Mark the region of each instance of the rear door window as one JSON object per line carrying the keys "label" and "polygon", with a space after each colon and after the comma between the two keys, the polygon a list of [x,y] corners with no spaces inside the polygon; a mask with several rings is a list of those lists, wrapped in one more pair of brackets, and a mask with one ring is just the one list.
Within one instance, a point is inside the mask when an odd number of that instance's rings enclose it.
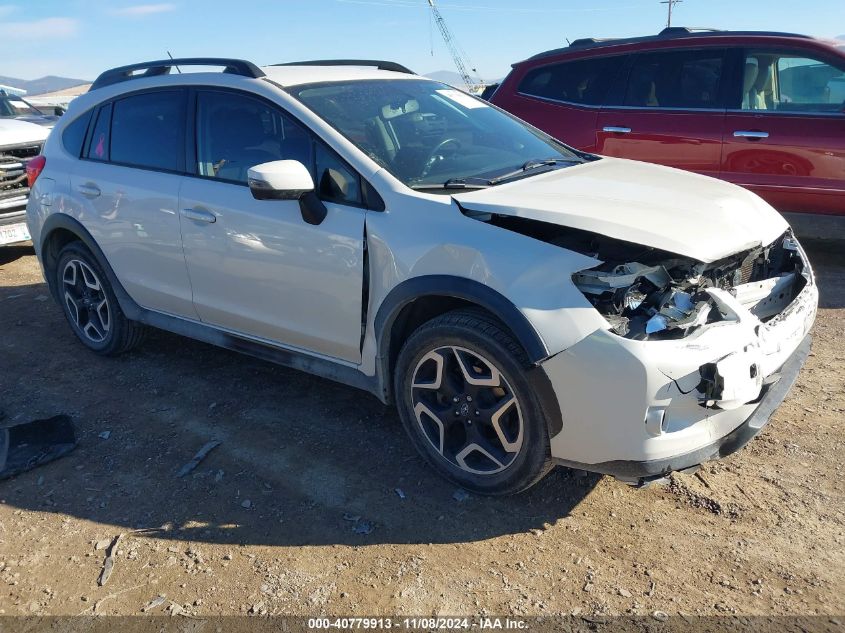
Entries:
{"label": "rear door window", "polygon": [[79,117],[66,126],[62,134],[63,147],[75,158],[79,158],[81,153],[84,142],[90,121],[92,117],[92,111],[90,110]]}
{"label": "rear door window", "polygon": [[114,102],[111,129],[110,158],[112,162],[138,167],[170,171],[180,171],[183,165],[186,100],[185,90],[164,90],[133,95]]}
{"label": "rear door window", "polygon": [[540,67],[528,72],[519,85],[518,91],[524,94],[553,100],[586,105],[601,105],[625,61],[625,56],[615,56],[574,60]]}
{"label": "rear door window", "polygon": [[636,56],[630,70],[623,105],[644,108],[715,109],[723,107],[722,80],[726,51],[722,49],[701,50],[674,50],[640,54]]}
{"label": "rear door window", "polygon": [[841,112],[845,103],[845,64],[838,67],[826,62],[798,53],[784,53],[773,51],[753,50],[747,52],[744,59],[741,110],[811,113],[834,113]]}

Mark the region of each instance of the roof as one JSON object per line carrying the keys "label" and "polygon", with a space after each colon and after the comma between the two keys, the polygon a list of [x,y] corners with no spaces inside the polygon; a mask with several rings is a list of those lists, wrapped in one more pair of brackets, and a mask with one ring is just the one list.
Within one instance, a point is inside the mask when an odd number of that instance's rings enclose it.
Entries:
{"label": "roof", "polygon": [[654,35],[626,38],[584,38],[573,41],[566,47],[545,51],[537,54],[523,61],[531,61],[557,55],[585,50],[631,44],[680,40],[697,40],[722,37],[770,37],[793,38],[809,40],[815,39],[810,36],[795,33],[767,31],[727,31],[711,29],[698,29],[686,27],[669,27]]}

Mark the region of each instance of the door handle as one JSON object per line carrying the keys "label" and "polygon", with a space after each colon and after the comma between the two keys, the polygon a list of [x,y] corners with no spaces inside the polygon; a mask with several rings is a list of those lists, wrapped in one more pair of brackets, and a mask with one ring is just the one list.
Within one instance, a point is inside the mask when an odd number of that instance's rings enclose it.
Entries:
{"label": "door handle", "polygon": [[186,209],[182,209],[181,214],[185,217],[192,220],[208,223],[216,223],[216,216],[208,210],[188,208]]}
{"label": "door handle", "polygon": [[746,138],[751,140],[755,140],[764,139],[770,137],[768,132],[752,130],[738,130],[733,133],[733,136],[737,138]]}
{"label": "door handle", "polygon": [[85,183],[77,186],[77,191],[87,198],[95,198],[101,196],[101,191],[99,187],[92,183]]}
{"label": "door handle", "polygon": [[622,134],[627,134],[631,132],[631,128],[627,127],[617,126],[607,126],[603,127],[603,132]]}

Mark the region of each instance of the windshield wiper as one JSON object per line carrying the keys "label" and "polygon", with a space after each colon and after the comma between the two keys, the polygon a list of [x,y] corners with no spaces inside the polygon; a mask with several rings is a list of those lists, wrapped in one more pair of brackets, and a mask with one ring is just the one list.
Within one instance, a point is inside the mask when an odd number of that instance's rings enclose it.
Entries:
{"label": "windshield wiper", "polygon": [[451,178],[442,183],[438,183],[414,185],[411,188],[415,190],[432,190],[455,189],[481,189],[489,187],[492,183],[490,180],[474,177],[469,178]]}
{"label": "windshield wiper", "polygon": [[545,167],[553,167],[560,163],[581,163],[578,159],[558,157],[541,159],[532,159],[524,163],[519,169],[502,174],[488,181],[490,185],[494,185],[515,177],[523,175],[533,170]]}

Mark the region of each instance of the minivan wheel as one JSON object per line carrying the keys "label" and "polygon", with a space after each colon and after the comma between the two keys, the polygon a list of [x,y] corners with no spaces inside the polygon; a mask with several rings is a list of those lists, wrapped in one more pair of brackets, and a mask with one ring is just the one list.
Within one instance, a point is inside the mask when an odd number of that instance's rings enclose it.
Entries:
{"label": "minivan wheel", "polygon": [[87,248],[81,242],[72,242],[64,247],[59,254],[55,271],[58,296],[65,315],[78,339],[88,348],[101,355],[116,355],[129,350],[139,343],[144,331],[143,326],[127,319],[121,310],[107,277],[99,264]]}
{"label": "minivan wheel", "polygon": [[405,343],[398,357],[395,376],[395,395],[401,420],[416,447],[439,473],[466,489],[482,494],[503,495],[522,491],[539,481],[551,467],[548,432],[539,404],[525,374],[528,364],[524,351],[500,322],[483,312],[469,309],[453,311],[429,321],[416,330]]}

